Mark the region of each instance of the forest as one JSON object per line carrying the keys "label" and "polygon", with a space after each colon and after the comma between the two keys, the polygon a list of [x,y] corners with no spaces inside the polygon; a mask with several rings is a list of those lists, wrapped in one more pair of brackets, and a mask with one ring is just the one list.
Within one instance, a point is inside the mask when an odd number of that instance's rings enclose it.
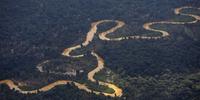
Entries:
{"label": "forest", "polygon": [[[10,90],[8,86],[4,84],[0,84],[0,100],[89,100],[200,100],[200,26],[200,21],[194,24],[178,25],[162,24],[164,25],[157,24],[152,27],[161,29],[171,33],[169,37],[156,40],[124,40],[119,42],[109,41],[101,41],[96,34],[94,37],[94,41],[87,46],[72,52],[72,54],[86,54],[86,56],[79,58],[69,58],[62,55],[63,50],[68,47],[82,43],[85,39],[86,35],[90,28],[92,22],[106,19],[123,21],[127,24],[115,32],[108,35],[110,37],[116,37],[134,35],[142,35],[153,36],[160,35],[160,33],[148,31],[143,29],[143,24],[148,22],[168,20],[179,21],[186,21],[192,19],[188,17],[180,16],[174,14],[174,9],[178,7],[187,6],[200,7],[200,0],[109,0],[35,0],[0,0],[0,47],[0,80],[10,79],[16,82],[27,85],[22,89],[29,90],[41,87],[57,80],[65,79],[84,83],[92,89],[102,92],[112,93],[113,89],[88,81],[87,75],[97,64],[97,60],[88,52],[94,51],[98,53],[104,60],[106,68],[93,76],[100,81],[105,81],[118,85],[123,91],[122,97],[111,97],[101,94],[89,93],[79,89],[73,84],[62,85],[58,86],[47,92],[43,92],[36,94],[22,94],[14,90]],[[104,23],[99,25],[97,34],[106,30],[116,25],[115,23]],[[46,60],[52,61],[52,63],[44,64],[46,72],[42,73],[38,71],[36,66]],[[76,70],[76,76],[62,75],[67,68]],[[200,10],[184,10],[185,13],[191,13],[200,16]],[[56,74],[48,73],[51,71],[62,74]]]}

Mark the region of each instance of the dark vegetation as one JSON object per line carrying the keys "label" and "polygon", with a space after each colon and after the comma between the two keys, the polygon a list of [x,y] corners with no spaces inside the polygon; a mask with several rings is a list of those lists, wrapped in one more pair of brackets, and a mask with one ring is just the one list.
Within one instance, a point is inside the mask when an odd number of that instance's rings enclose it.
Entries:
{"label": "dark vegetation", "polygon": [[[72,53],[81,54],[84,52],[88,55],[84,58],[72,60],[62,56],[61,54],[65,48],[79,44],[84,40],[92,22],[104,19],[122,20],[127,24],[116,32],[108,36],[115,37],[139,34],[146,35],[157,35],[160,33],[153,33],[142,28],[142,25],[147,22],[167,20],[190,20],[190,18],[178,16],[173,13],[174,8],[190,5],[196,7],[200,7],[200,0],[112,0],[0,0],[0,47],[0,80],[7,79],[12,79],[16,81],[23,81],[28,84],[28,89],[32,89],[43,86],[51,82],[62,79],[72,79],[89,85],[93,88],[97,88],[101,90],[106,90],[106,87],[97,87],[97,84],[87,82],[87,72],[94,68],[96,63],[94,58],[87,53],[95,49],[96,52],[104,58],[107,67],[120,78],[113,81],[124,89],[124,95],[120,98],[112,98],[88,93],[70,85],[60,86],[48,92],[42,93],[35,95],[24,95],[9,89],[4,85],[0,85],[0,100],[75,100],[124,100],[196,100],[200,100],[200,77],[199,73],[200,69],[200,23],[188,25],[155,25],[153,27],[165,30],[173,34],[167,39],[153,40],[127,40],[119,42],[112,42],[100,41],[95,35],[95,41],[85,48]],[[76,77],[73,77],[37,72],[36,65],[46,60],[51,60],[53,59],[64,59],[71,61],[67,66],[73,66],[77,68],[81,67],[85,69],[85,73],[81,74]],[[102,32],[115,24],[113,23],[107,23],[99,26],[98,32]],[[200,11],[193,10],[183,11],[200,15]],[[103,72],[96,77],[104,80],[104,77],[100,77]],[[63,64],[68,63],[63,60]],[[120,83],[122,81],[125,83]]]}

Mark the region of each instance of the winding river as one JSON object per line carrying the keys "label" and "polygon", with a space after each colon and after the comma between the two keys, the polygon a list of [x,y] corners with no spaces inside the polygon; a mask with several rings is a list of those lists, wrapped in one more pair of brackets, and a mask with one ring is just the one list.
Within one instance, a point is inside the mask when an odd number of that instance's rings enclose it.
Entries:
{"label": "winding river", "polygon": [[[167,37],[171,34],[164,30],[155,29],[151,27],[152,25],[159,24],[178,24],[176,25],[183,24],[191,24],[196,23],[200,20],[200,16],[192,14],[189,14],[181,12],[184,9],[196,9],[200,10],[200,8],[196,8],[187,6],[186,7],[182,7],[178,8],[175,9],[174,12],[176,15],[187,16],[192,18],[195,20],[183,22],[165,21],[153,22],[145,23],[142,27],[146,30],[162,33],[161,34],[160,36],[141,36],[137,35],[131,36],[121,37],[113,38],[106,36],[110,33],[111,33],[115,32],[118,29],[122,28],[125,24],[123,21],[115,20],[102,20],[95,22],[91,23],[91,27],[85,39],[81,44],[67,48],[62,52],[62,55],[67,57],[78,58],[86,56],[84,54],[76,55],[71,55],[70,53],[75,50],[80,48],[88,46],[93,40],[94,39],[94,35],[96,34],[98,29],[98,25],[104,23],[113,22],[117,23],[115,24],[117,25],[105,31],[98,34],[99,38],[100,39],[106,41],[119,41],[127,39],[148,39],[146,40],[155,39],[160,39],[166,37]],[[121,88],[114,84],[97,80],[94,77],[94,75],[100,71],[105,67],[104,64],[104,59],[98,55],[95,51],[91,51],[91,55],[95,57],[97,61],[97,65],[96,65],[95,69],[94,69],[88,73],[88,80],[95,83],[96,82],[98,82],[100,86],[101,85],[106,86],[114,90],[114,92],[112,93],[99,92],[99,91],[92,90],[87,86],[84,84],[69,80],[58,80],[43,87],[38,89],[26,91],[20,88],[19,89],[19,85],[14,83],[15,82],[9,79],[3,80],[2,81],[1,79],[0,84],[6,84],[9,88],[19,92],[23,94],[36,94],[41,92],[45,92],[50,90],[55,87],[59,85],[62,85],[74,83],[76,87],[87,92],[93,93],[97,94],[97,95],[101,93],[106,96],[116,97],[120,97],[123,95],[123,91]],[[50,62],[47,60],[37,66],[38,71],[43,72],[43,68],[42,64]]]}

